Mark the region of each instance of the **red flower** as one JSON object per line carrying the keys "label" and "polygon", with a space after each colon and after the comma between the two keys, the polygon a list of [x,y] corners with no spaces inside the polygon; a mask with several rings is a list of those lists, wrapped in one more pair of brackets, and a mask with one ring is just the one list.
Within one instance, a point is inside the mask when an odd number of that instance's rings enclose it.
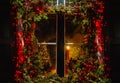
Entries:
{"label": "red flower", "polygon": [[98,9],[97,12],[99,13],[103,13],[103,9]]}
{"label": "red flower", "polygon": [[23,62],[24,60],[24,56],[22,54],[20,57],[20,61]]}
{"label": "red flower", "polygon": [[35,11],[39,12],[42,11],[42,7],[40,6],[36,6],[34,7]]}
{"label": "red flower", "polygon": [[95,23],[96,27],[100,27],[100,20],[97,20]]}
{"label": "red flower", "polygon": [[22,72],[20,70],[16,70],[16,74],[21,74]]}
{"label": "red flower", "polygon": [[22,32],[18,32],[17,35],[20,37],[22,37],[23,33]]}
{"label": "red flower", "polygon": [[35,9],[36,11],[40,11],[40,7],[39,6],[35,6]]}

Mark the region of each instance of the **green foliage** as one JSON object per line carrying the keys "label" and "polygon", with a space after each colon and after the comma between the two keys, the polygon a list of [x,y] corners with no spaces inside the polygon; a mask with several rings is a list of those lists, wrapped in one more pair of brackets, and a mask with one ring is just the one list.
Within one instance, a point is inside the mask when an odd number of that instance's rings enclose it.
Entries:
{"label": "green foliage", "polygon": [[19,6],[19,7],[24,5],[24,1],[26,0],[11,0],[11,4],[18,6]]}
{"label": "green foliage", "polygon": [[87,19],[85,19],[81,22],[85,25],[85,24],[88,25],[89,24],[89,20]]}
{"label": "green foliage", "polygon": [[25,12],[23,11],[25,11],[24,8],[18,8],[18,12],[17,13],[18,17],[17,18],[19,19],[23,17],[21,16],[23,16]]}
{"label": "green foliage", "polygon": [[47,20],[48,19],[47,14],[41,14],[43,15],[38,15],[34,16],[34,22],[38,22],[44,19]]}

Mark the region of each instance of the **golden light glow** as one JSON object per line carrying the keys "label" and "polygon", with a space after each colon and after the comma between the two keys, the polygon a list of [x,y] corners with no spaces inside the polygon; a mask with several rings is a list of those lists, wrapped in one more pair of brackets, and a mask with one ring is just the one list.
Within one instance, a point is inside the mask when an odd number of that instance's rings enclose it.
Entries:
{"label": "golden light glow", "polygon": [[66,49],[69,50],[70,48],[70,46],[66,46]]}
{"label": "golden light glow", "polygon": [[56,72],[56,69],[52,69],[51,72],[53,74],[57,73]]}

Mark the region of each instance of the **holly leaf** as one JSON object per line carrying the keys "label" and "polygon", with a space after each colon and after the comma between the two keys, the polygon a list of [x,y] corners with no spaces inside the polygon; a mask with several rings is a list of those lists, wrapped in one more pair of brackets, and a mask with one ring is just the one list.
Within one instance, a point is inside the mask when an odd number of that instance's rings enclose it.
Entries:
{"label": "holly leaf", "polygon": [[82,21],[84,25],[87,24],[87,26],[89,22],[88,19],[85,19]]}
{"label": "holly leaf", "polygon": [[41,20],[42,19],[40,15],[36,16],[34,16],[34,22],[37,22]]}

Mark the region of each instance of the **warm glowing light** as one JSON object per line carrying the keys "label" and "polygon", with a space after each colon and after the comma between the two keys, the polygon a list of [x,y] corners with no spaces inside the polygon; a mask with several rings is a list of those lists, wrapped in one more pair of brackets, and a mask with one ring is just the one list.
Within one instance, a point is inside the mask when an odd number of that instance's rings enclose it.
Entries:
{"label": "warm glowing light", "polygon": [[53,74],[57,73],[56,72],[56,69],[52,69],[51,72]]}
{"label": "warm glowing light", "polygon": [[66,49],[69,50],[70,48],[70,46],[66,46]]}

